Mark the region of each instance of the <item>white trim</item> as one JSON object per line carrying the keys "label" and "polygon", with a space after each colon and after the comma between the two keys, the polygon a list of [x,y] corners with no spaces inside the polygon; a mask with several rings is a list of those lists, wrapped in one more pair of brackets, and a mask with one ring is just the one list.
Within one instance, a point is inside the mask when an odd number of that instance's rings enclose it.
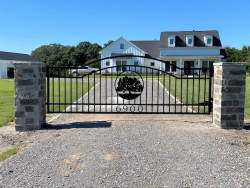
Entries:
{"label": "white trim", "polygon": [[[186,35],[186,46],[191,47],[195,46],[194,45],[194,36],[192,35]],[[189,44],[188,41],[190,39],[192,39],[192,44]]]}
{"label": "white trim", "polygon": [[[213,46],[213,36],[211,35],[205,35],[204,38],[205,45],[209,47]],[[207,41],[210,37],[211,41],[211,44],[208,44]]]}
{"label": "white trim", "polygon": [[124,40],[137,49],[141,51],[142,51],[142,53],[146,54],[148,53],[144,51],[140,48],[131,42],[122,37],[119,38],[115,41],[110,44],[104,48],[99,52],[100,54],[112,45],[116,43],[121,40]]}
{"label": "white trim", "polygon": [[[168,46],[171,47],[175,47],[175,38],[177,37],[173,36],[169,36],[168,39]],[[173,39],[174,40],[173,44],[170,44],[170,40]]]}

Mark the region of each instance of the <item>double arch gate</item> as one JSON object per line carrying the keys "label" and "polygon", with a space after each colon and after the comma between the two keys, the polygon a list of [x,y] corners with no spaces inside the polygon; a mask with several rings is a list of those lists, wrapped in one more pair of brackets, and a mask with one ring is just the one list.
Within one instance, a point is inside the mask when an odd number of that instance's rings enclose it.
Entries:
{"label": "double arch gate", "polygon": [[[166,61],[144,56],[124,55],[122,56],[114,56],[96,60],[82,67],[62,66],[47,67],[47,113],[117,113],[160,114],[210,114],[212,107],[212,94],[213,70],[210,68],[196,68],[188,66],[184,66],[184,68],[179,67]],[[157,61],[155,65],[150,64],[150,66],[140,65],[138,63],[128,64],[123,63],[126,58],[132,58],[152,60]],[[119,60],[115,66],[108,66],[109,62],[105,64],[105,68],[95,69],[89,72],[86,66],[96,63],[111,60]],[[169,72],[165,68],[171,66],[175,73]]]}

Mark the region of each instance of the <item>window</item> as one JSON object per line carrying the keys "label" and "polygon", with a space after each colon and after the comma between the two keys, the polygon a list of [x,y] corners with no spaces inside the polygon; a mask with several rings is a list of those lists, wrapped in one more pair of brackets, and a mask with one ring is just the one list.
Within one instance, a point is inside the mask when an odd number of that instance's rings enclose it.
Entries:
{"label": "window", "polygon": [[150,66],[155,66],[155,64],[156,63],[152,62],[151,61]]}
{"label": "window", "polygon": [[169,47],[175,47],[175,36],[170,36],[168,39],[168,43]]}
{"label": "window", "polygon": [[208,35],[204,37],[205,45],[208,46],[212,46],[213,44],[213,37],[209,35]]}
{"label": "window", "polygon": [[106,66],[110,66],[110,62],[108,61],[106,61]]}
{"label": "window", "polygon": [[127,64],[127,61],[123,61],[117,60],[116,62],[116,66],[118,66],[117,69],[117,71],[126,71],[126,67],[127,68],[125,65]]}
{"label": "window", "polygon": [[122,42],[120,45],[120,49],[124,49],[124,44]]}
{"label": "window", "polygon": [[138,65],[139,63],[138,62],[134,62],[134,65]]}
{"label": "window", "polygon": [[193,41],[194,43],[193,38],[194,40],[193,36],[186,36],[186,40],[187,46],[188,46],[192,47],[193,45]]}

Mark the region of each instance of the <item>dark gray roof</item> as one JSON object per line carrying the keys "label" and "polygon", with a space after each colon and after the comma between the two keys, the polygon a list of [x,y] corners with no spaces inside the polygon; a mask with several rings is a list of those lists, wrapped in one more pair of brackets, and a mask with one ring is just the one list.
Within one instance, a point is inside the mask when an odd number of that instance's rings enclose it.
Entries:
{"label": "dark gray roof", "polygon": [[0,60],[6,60],[21,61],[39,61],[39,60],[29,55],[25,54],[16,53],[6,52],[0,51]]}
{"label": "dark gray roof", "polygon": [[150,40],[148,41],[129,41],[131,42],[135,45],[141,49],[149,55],[154,58],[156,58],[160,56],[160,41],[154,40]]}
{"label": "dark gray roof", "polygon": [[[186,36],[189,35],[193,35],[194,37],[194,45],[193,47],[189,47],[187,48],[200,47],[211,48],[218,47],[222,47],[219,35],[219,32],[216,30],[208,30],[206,31],[183,31],[165,32],[161,32],[160,41],[160,48],[168,48],[168,37],[171,36],[176,36],[175,41],[175,47],[187,47],[186,44]],[[211,47],[207,47],[205,46],[204,37],[206,35],[212,35],[213,37],[213,46]]]}

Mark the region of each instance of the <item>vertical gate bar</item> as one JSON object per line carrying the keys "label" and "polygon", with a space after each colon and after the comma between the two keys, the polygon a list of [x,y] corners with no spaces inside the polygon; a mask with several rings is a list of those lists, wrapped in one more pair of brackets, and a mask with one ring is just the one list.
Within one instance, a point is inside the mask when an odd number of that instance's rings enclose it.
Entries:
{"label": "vertical gate bar", "polygon": [[60,97],[61,94],[60,89],[60,68],[58,68],[58,83],[59,97],[58,96],[59,104],[59,114],[61,112],[60,108],[60,104],[61,100],[60,102],[61,95]]}
{"label": "vertical gate bar", "polygon": [[82,92],[80,93],[82,93],[81,97],[82,109],[82,113],[83,111],[83,103],[84,89],[84,82],[83,84],[84,80],[83,78],[84,78],[82,75]]}
{"label": "vertical gate bar", "polygon": [[95,111],[95,71],[94,73],[94,113]]}
{"label": "vertical gate bar", "polygon": [[[116,66],[116,73],[117,79],[119,79],[118,76],[118,66]],[[117,99],[117,104],[116,111],[118,108],[118,93],[116,91]],[[116,79],[116,81],[117,81],[117,80]]]}
{"label": "vertical gate bar", "polygon": [[165,110],[165,71],[163,74],[163,87],[164,85],[163,90],[163,114]]}
{"label": "vertical gate bar", "polygon": [[105,75],[105,112],[107,112],[107,94],[108,96],[107,91],[107,75]]}
{"label": "vertical gate bar", "polygon": [[76,112],[78,112],[78,67],[76,70]]}
{"label": "vertical gate bar", "polygon": [[212,109],[211,105],[212,106],[211,102],[212,102],[211,98],[211,94],[212,90],[211,92],[212,86],[212,82],[211,84],[212,80],[211,78],[212,76],[212,71],[213,71],[211,67],[209,70],[209,102],[208,100],[209,104],[209,105],[208,109],[209,107],[208,112],[210,114]]}
{"label": "vertical gate bar", "polygon": [[[129,66],[129,71],[131,71],[131,66]],[[130,106],[130,99],[128,102]]]}
{"label": "vertical gate bar", "polygon": [[[136,65],[134,63],[134,67],[136,73]],[[134,99],[134,104],[136,104],[136,99]]]}
{"label": "vertical gate bar", "polygon": [[175,114],[176,112],[176,96],[177,92],[176,94],[177,86],[177,77],[175,77]]}
{"label": "vertical gate bar", "polygon": [[157,93],[157,112],[159,112],[159,70],[157,70],[158,72],[158,85],[157,88],[158,86]]}
{"label": "vertical gate bar", "polygon": [[[55,96],[54,96],[54,87],[56,87],[54,86],[54,76],[56,76],[54,75],[54,70],[52,71],[52,96],[53,96],[52,101],[53,101],[53,113],[56,111],[54,110]],[[53,68],[54,69],[54,68]]]}
{"label": "vertical gate bar", "polygon": [[67,74],[67,70],[65,67],[64,71],[65,75],[64,73],[64,109],[65,107],[64,111],[66,112],[66,107],[67,109],[66,102],[67,102],[66,99],[66,80]]}
{"label": "vertical gate bar", "polygon": [[[142,75],[142,67],[140,67],[140,75]],[[140,96],[140,106],[142,104],[141,95]]]}
{"label": "vertical gate bar", "polygon": [[153,112],[154,111],[153,106],[154,105],[153,98],[153,68],[151,69],[152,71],[152,105],[151,112]]}
{"label": "vertical gate bar", "polygon": [[186,95],[186,112],[188,112],[188,103],[189,105],[188,100],[188,83],[189,85],[188,73],[186,76],[187,80],[186,78],[187,82],[187,86]]}
{"label": "vertical gate bar", "polygon": [[113,110],[113,66],[111,69],[111,113]]}
{"label": "vertical gate bar", "polygon": [[102,77],[102,73],[100,70],[100,81],[99,79],[100,83],[100,113],[102,111],[102,107],[101,102],[102,104],[102,97],[101,99],[102,93],[102,80],[101,75]]}
{"label": "vertical gate bar", "polygon": [[193,82],[192,95],[192,114],[194,110],[194,108],[193,110],[194,106],[194,80],[195,82],[194,75],[194,68],[193,71],[193,76],[192,74],[193,78]]}
{"label": "vertical gate bar", "polygon": [[148,76],[148,68],[146,66],[146,113],[147,111],[147,105],[148,107],[147,102],[147,82],[148,78],[147,80]]}
{"label": "vertical gate bar", "polygon": [[50,73],[49,68],[51,67],[47,66],[47,111],[49,114],[50,110]]}
{"label": "vertical gate bar", "polygon": [[207,80],[206,75],[207,70],[206,68],[205,75],[205,79],[204,92],[204,114],[206,110],[205,106],[206,108],[206,86],[207,88],[206,83],[206,78]]}
{"label": "vertical gate bar", "polygon": [[182,68],[180,68],[181,70],[181,101],[180,99],[181,103],[181,111],[182,113],[183,105],[183,91],[182,93],[183,85],[182,81],[183,79]]}
{"label": "vertical gate bar", "polygon": [[88,76],[88,113],[89,111],[89,102],[90,104],[89,99],[90,99],[89,94],[90,88],[89,83],[90,85],[89,78],[89,73]]}
{"label": "vertical gate bar", "polygon": [[70,108],[72,113],[72,69],[69,70],[71,70],[70,73],[71,71],[70,82]]}
{"label": "vertical gate bar", "polygon": [[170,99],[171,85],[171,77],[169,73],[169,113],[171,111],[170,107],[171,101],[170,103],[171,100]]}
{"label": "vertical gate bar", "polygon": [[201,77],[200,79],[201,70],[199,66],[199,77],[198,81],[199,79],[198,84],[198,113],[200,113],[200,81]]}

